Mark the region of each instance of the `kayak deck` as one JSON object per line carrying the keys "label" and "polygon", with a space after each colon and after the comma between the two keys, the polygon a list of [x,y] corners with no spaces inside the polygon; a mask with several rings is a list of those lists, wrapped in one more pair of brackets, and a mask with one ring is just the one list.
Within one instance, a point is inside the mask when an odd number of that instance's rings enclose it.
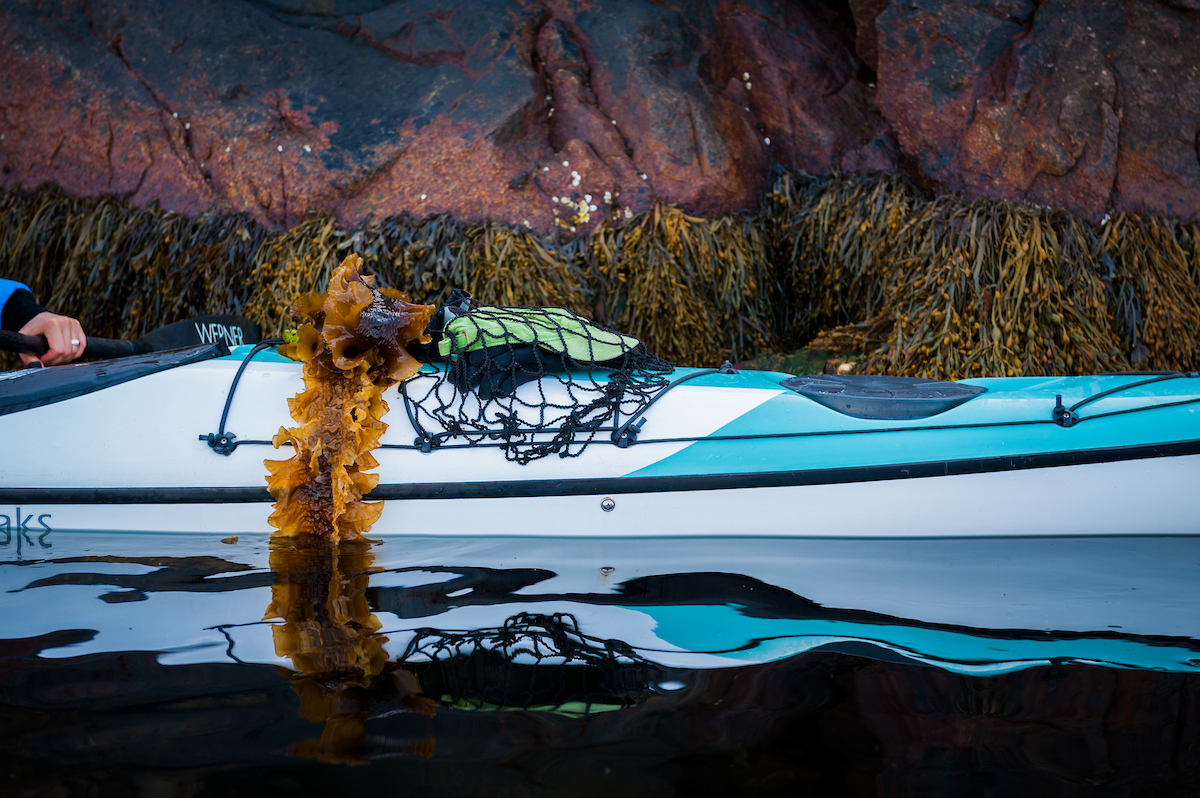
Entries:
{"label": "kayak deck", "polygon": [[[385,511],[378,534],[391,534],[412,523],[454,528],[457,533],[547,535],[574,525],[580,535],[699,534],[890,536],[1195,533],[1198,503],[1189,497],[1200,473],[1200,380],[1184,375],[1149,383],[1145,374],[1063,378],[998,378],[963,381],[985,391],[944,412],[917,419],[873,419],[848,416],[780,384],[792,375],[749,371],[722,373],[680,369],[670,379],[686,378],[656,398],[631,441],[612,437],[619,425],[599,430],[578,456],[545,458],[521,465],[505,460],[503,440],[442,436],[436,446],[427,445],[429,429],[414,427],[412,409],[394,388],[386,392],[388,428],[376,453],[380,483],[368,497],[405,505],[403,511]],[[286,400],[301,390],[300,365],[264,352],[248,364],[231,399],[229,389],[248,347],[231,354],[173,368],[72,398],[0,417],[0,426],[18,454],[0,467],[0,503],[40,510],[50,506],[53,528],[266,531],[265,459],[286,459],[290,449],[275,450],[269,441],[281,426],[291,426]],[[208,446],[228,399],[225,431],[237,437],[224,456]],[[1055,406],[1070,407],[1100,393],[1104,396],[1081,407],[1071,427],[1055,422]],[[610,512],[600,506],[605,497],[616,503]],[[447,525],[447,513],[466,520]]]}

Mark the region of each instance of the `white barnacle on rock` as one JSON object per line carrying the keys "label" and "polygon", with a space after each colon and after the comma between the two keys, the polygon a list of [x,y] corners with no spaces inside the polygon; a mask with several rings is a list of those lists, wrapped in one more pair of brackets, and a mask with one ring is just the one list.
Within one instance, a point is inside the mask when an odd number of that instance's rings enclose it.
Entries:
{"label": "white barnacle on rock", "polygon": [[639,177],[644,181],[648,179],[646,174],[645,173],[641,173],[640,172]]}
{"label": "white barnacle on rock", "polygon": [[747,91],[750,91],[753,85],[749,82],[745,82],[745,87]]}
{"label": "white barnacle on rock", "polygon": [[426,200],[427,196],[426,194],[422,193],[420,196],[420,200],[422,201]]}
{"label": "white barnacle on rock", "polygon": [[588,194],[585,194],[584,197],[585,202],[590,203],[591,203],[592,199],[592,195]]}
{"label": "white barnacle on rock", "polygon": [[554,115],[555,109],[556,108],[552,107],[549,110],[548,116],[551,117]]}
{"label": "white barnacle on rock", "polygon": [[552,199],[553,202],[557,204],[560,201],[558,196],[553,196]]}
{"label": "white barnacle on rock", "polygon": [[573,171],[572,174],[572,187],[576,187],[580,185],[581,180],[581,176],[577,172]]}
{"label": "white barnacle on rock", "polygon": [[594,212],[598,210],[597,206],[593,204],[588,206],[588,210],[591,212]]}
{"label": "white barnacle on rock", "polygon": [[612,194],[610,191],[606,191],[604,195],[604,204],[612,204]]}
{"label": "white barnacle on rock", "polygon": [[564,160],[562,163],[563,167],[569,167],[569,161]]}
{"label": "white barnacle on rock", "polygon": [[306,144],[305,144],[303,148],[306,153],[311,153],[311,149],[310,145]]}
{"label": "white barnacle on rock", "polygon": [[283,149],[282,145],[277,145],[277,151],[282,153]]}
{"label": "white barnacle on rock", "polygon": [[764,137],[764,142],[766,145],[770,145],[772,140],[768,137]]}
{"label": "white barnacle on rock", "polygon": [[632,218],[632,214],[631,210],[627,207],[625,208],[624,209],[624,218],[627,220],[631,218]]}
{"label": "white barnacle on rock", "polygon": [[228,153],[231,151],[231,147],[227,146],[225,149],[225,152]]}
{"label": "white barnacle on rock", "polygon": [[190,123],[185,123],[185,130],[190,130]]}
{"label": "white barnacle on rock", "polygon": [[744,72],[742,77],[743,81],[749,81],[750,77],[750,75],[748,72]]}

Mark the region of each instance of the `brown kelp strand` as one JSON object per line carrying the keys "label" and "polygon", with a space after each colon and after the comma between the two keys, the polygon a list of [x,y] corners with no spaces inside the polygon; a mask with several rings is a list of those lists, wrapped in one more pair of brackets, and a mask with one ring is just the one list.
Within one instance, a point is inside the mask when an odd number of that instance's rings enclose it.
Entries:
{"label": "brown kelp strand", "polygon": [[114,198],[82,200],[46,190],[32,195],[0,194],[0,213],[4,221],[0,241],[0,262],[4,277],[24,281],[43,305],[80,317],[90,334],[108,337],[135,337],[172,320],[207,314],[209,307],[222,307],[224,312],[242,313],[249,294],[243,272],[266,237],[266,230],[243,216],[208,214],[193,219],[148,208],[137,208]]}
{"label": "brown kelp strand", "polygon": [[1154,369],[1196,368],[1200,361],[1200,226],[1173,222],[1153,216],[1129,214],[1117,217],[1101,229],[1100,240],[1107,255],[1106,266],[1111,271],[1114,297],[1111,310],[1116,328],[1129,346],[1129,358],[1136,367]]}
{"label": "brown kelp strand", "polygon": [[767,200],[766,217],[779,286],[777,322],[781,339],[794,347],[809,341],[819,330],[872,318],[881,307],[886,287],[884,276],[892,262],[897,235],[922,197],[918,189],[902,176],[886,175],[870,180],[844,180],[836,178],[800,180],[786,173],[779,178]]}
{"label": "brown kelp strand", "polygon": [[835,331],[821,340],[836,349],[835,335],[842,335],[841,346],[866,353],[863,371],[928,377],[1071,373],[1120,370],[1129,366],[1109,323],[1105,285],[1097,258],[1101,252],[1094,235],[1070,214],[993,201],[963,204],[946,197],[922,206],[897,233],[895,247],[880,276],[885,296],[874,318]]}
{"label": "brown kelp strand", "polygon": [[644,339],[653,351],[672,361],[707,364],[722,356],[738,358],[770,346],[773,340],[770,306],[772,282],[762,234],[747,216],[710,220],[688,215],[678,208],[657,206],[631,223],[597,230],[588,241],[587,257],[595,264],[604,294],[604,313],[600,315],[616,328]]}
{"label": "brown kelp strand", "polygon": [[470,228],[465,233],[459,257],[447,275],[449,284],[465,288],[482,304],[506,306],[559,306],[586,313],[587,283],[583,270],[566,248],[548,246],[530,231],[501,225],[485,224]]}
{"label": "brown kelp strand", "polygon": [[303,362],[304,391],[288,401],[291,414],[300,426],[280,429],[274,440],[276,448],[289,441],[296,453],[287,461],[266,460],[268,489],[277,502],[268,522],[283,536],[313,535],[337,540],[358,538],[370,528],[382,512],[382,503],[363,503],[362,498],[377,482],[379,476],[366,471],[379,465],[372,454],[387,426],[381,419],[388,409],[381,390],[414,375],[421,365],[404,349],[413,340],[429,341],[422,335],[435,308],[407,303],[405,296],[392,288],[375,289],[373,278],[360,275],[361,257],[350,254],[331,276],[326,293],[302,295],[293,305],[292,314],[309,320],[297,329],[297,340],[280,347],[281,354]]}
{"label": "brown kelp strand", "polygon": [[438,301],[449,287],[466,287],[485,303],[559,305],[638,335],[663,357],[691,365],[709,365],[808,346],[861,353],[857,369],[896,374],[960,377],[981,374],[1066,374],[1115,368],[1192,368],[1199,362],[1200,226],[1160,217],[1125,213],[1095,225],[1065,211],[949,196],[932,198],[901,175],[821,178],[783,174],[774,179],[757,213],[706,219],[663,204],[628,218],[613,216],[587,234],[537,233],[517,225],[402,216],[346,227],[319,213],[289,230],[273,232],[241,216],[209,214],[191,219],[111,198],[78,199],[50,190],[0,193],[0,265],[3,275],[27,282],[47,307],[81,317],[88,334],[128,338],[188,316],[227,312],[246,314],[274,335],[288,326],[287,311],[294,296],[324,290],[334,269],[351,253],[366,258],[380,287],[398,289],[422,303]]}

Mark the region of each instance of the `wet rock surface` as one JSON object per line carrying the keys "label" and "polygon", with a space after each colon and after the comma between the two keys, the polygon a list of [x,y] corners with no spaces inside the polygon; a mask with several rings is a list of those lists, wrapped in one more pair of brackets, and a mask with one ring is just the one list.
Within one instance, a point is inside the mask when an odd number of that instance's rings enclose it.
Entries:
{"label": "wet rock surface", "polygon": [[[1111,212],[1143,210],[1200,219],[1200,3],[1099,0],[770,0],[730,1],[422,0],[208,0],[180,5],[159,0],[12,0],[0,10],[0,187],[28,189],[50,182],[78,195],[115,194],[180,212],[247,211],[273,227],[289,226],[313,210],[333,212],[346,224],[405,213],[420,217],[445,211],[464,221],[490,219],[544,230],[646,209],[654,196],[708,216],[755,207],[772,164],[812,173],[867,173],[902,166],[933,189],[1067,207],[1096,220]],[[586,215],[554,201],[557,196],[598,208]]]}
{"label": "wet rock surface", "polygon": [[1118,2],[1114,0],[996,0],[960,4],[945,0],[894,0],[876,17],[880,106],[893,126],[902,150],[915,160],[919,173],[940,188],[1069,208],[1097,221],[1105,212],[1150,211],[1183,218],[1200,217],[1200,166],[1196,143],[1200,120],[1200,7],[1194,3]]}
{"label": "wet rock surface", "polygon": [[808,169],[890,167],[891,139],[864,86],[857,82],[851,35],[830,28],[830,11],[767,0],[747,4],[695,2],[672,7],[638,0],[617,3],[429,2],[214,0],[180,5],[158,0],[17,0],[0,11],[2,133],[3,186],[31,188],[48,181],[77,194],[115,193],[192,215],[210,208],[249,212],[275,226],[293,224],[312,208],[335,212],[347,223],[406,212],[418,216],[447,211],[464,220],[491,218],[545,229],[554,225],[555,197],[611,194],[611,211],[642,210],[654,195],[706,214],[754,206],[772,160]]}

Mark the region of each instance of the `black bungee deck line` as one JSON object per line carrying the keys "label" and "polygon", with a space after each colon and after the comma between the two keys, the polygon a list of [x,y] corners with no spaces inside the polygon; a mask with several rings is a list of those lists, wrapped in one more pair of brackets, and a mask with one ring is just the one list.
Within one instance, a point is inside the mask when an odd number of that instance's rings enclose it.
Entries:
{"label": "black bungee deck line", "polygon": [[[982,458],[834,468],[724,474],[462,482],[416,483],[379,485],[363,498],[370,500],[459,499],[576,496],[588,495],[704,491],[728,489],[827,485],[1006,472],[1200,454],[1200,439],[1164,443]],[[0,502],[52,504],[180,504],[269,503],[273,501],[265,487],[23,488],[0,488]]]}

